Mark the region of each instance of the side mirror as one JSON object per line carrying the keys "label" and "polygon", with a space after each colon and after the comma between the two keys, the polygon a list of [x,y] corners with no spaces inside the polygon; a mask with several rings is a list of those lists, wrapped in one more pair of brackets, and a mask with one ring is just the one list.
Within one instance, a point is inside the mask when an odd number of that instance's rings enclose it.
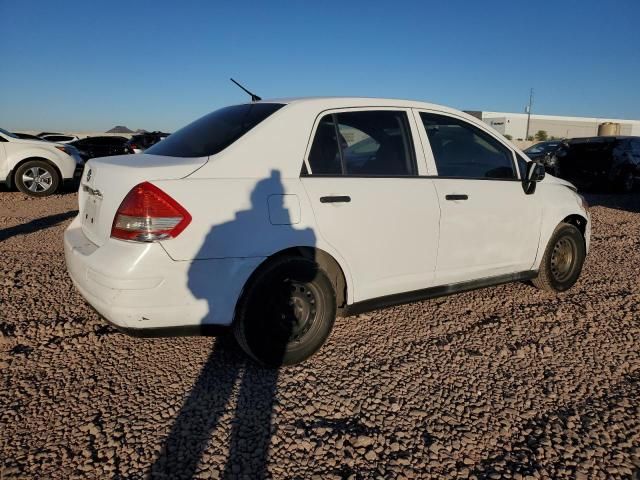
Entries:
{"label": "side mirror", "polygon": [[546,174],[544,166],[542,164],[535,162],[529,162],[526,173],[525,177],[527,182],[538,182],[544,179]]}
{"label": "side mirror", "polygon": [[525,194],[529,195],[534,193],[536,188],[536,183],[544,179],[545,175],[545,169],[543,165],[536,162],[532,161],[527,164],[527,168],[524,177],[522,186]]}

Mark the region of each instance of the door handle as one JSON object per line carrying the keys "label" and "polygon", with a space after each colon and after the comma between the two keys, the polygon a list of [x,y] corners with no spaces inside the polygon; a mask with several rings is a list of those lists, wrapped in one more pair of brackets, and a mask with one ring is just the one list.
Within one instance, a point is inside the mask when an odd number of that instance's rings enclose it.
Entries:
{"label": "door handle", "polygon": [[446,200],[466,200],[468,199],[468,195],[464,194],[447,194],[445,197]]}
{"label": "door handle", "polygon": [[320,202],[323,203],[348,203],[352,200],[350,196],[322,196],[324,197],[320,197]]}

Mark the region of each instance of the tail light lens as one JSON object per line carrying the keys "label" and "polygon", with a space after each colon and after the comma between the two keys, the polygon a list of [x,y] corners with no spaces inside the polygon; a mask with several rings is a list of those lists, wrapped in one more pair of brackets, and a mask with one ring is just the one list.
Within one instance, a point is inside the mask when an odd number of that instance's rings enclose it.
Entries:
{"label": "tail light lens", "polygon": [[111,231],[111,237],[126,240],[149,242],[173,238],[180,234],[191,222],[191,215],[179,204],[167,194],[151,183],[145,182],[134,187],[127,195],[116,212]]}

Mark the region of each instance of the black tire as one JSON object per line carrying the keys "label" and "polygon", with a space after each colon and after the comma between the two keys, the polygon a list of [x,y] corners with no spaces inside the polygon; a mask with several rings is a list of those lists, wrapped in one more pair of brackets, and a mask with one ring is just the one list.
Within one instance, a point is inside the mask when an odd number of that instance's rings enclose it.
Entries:
{"label": "black tire", "polygon": [[550,239],[544,254],[537,277],[531,282],[537,287],[543,290],[561,292],[571,288],[579,278],[586,255],[586,248],[584,238],[580,231],[573,224],[561,223],[555,230]]}
{"label": "black tire", "polygon": [[314,261],[300,257],[284,257],[273,261],[260,269],[250,281],[239,303],[233,325],[234,334],[241,348],[256,361],[267,366],[291,365],[299,363],[310,357],[324,344],[332,329],[336,315],[336,298],[335,289],[327,275]]}
{"label": "black tire", "polygon": [[58,189],[60,182],[60,176],[54,166],[42,160],[30,160],[21,165],[15,172],[14,181],[18,190],[28,195],[36,197],[44,197],[53,194]]}

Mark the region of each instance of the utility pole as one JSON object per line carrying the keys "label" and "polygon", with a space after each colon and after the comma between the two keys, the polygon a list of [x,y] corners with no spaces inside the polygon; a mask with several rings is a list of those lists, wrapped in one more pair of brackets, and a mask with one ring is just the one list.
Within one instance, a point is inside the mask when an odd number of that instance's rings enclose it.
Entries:
{"label": "utility pole", "polygon": [[533,88],[530,89],[530,94],[529,103],[526,109],[527,115],[528,113],[527,120],[526,133],[525,140],[528,140],[529,136],[530,122],[531,110],[533,102]]}

